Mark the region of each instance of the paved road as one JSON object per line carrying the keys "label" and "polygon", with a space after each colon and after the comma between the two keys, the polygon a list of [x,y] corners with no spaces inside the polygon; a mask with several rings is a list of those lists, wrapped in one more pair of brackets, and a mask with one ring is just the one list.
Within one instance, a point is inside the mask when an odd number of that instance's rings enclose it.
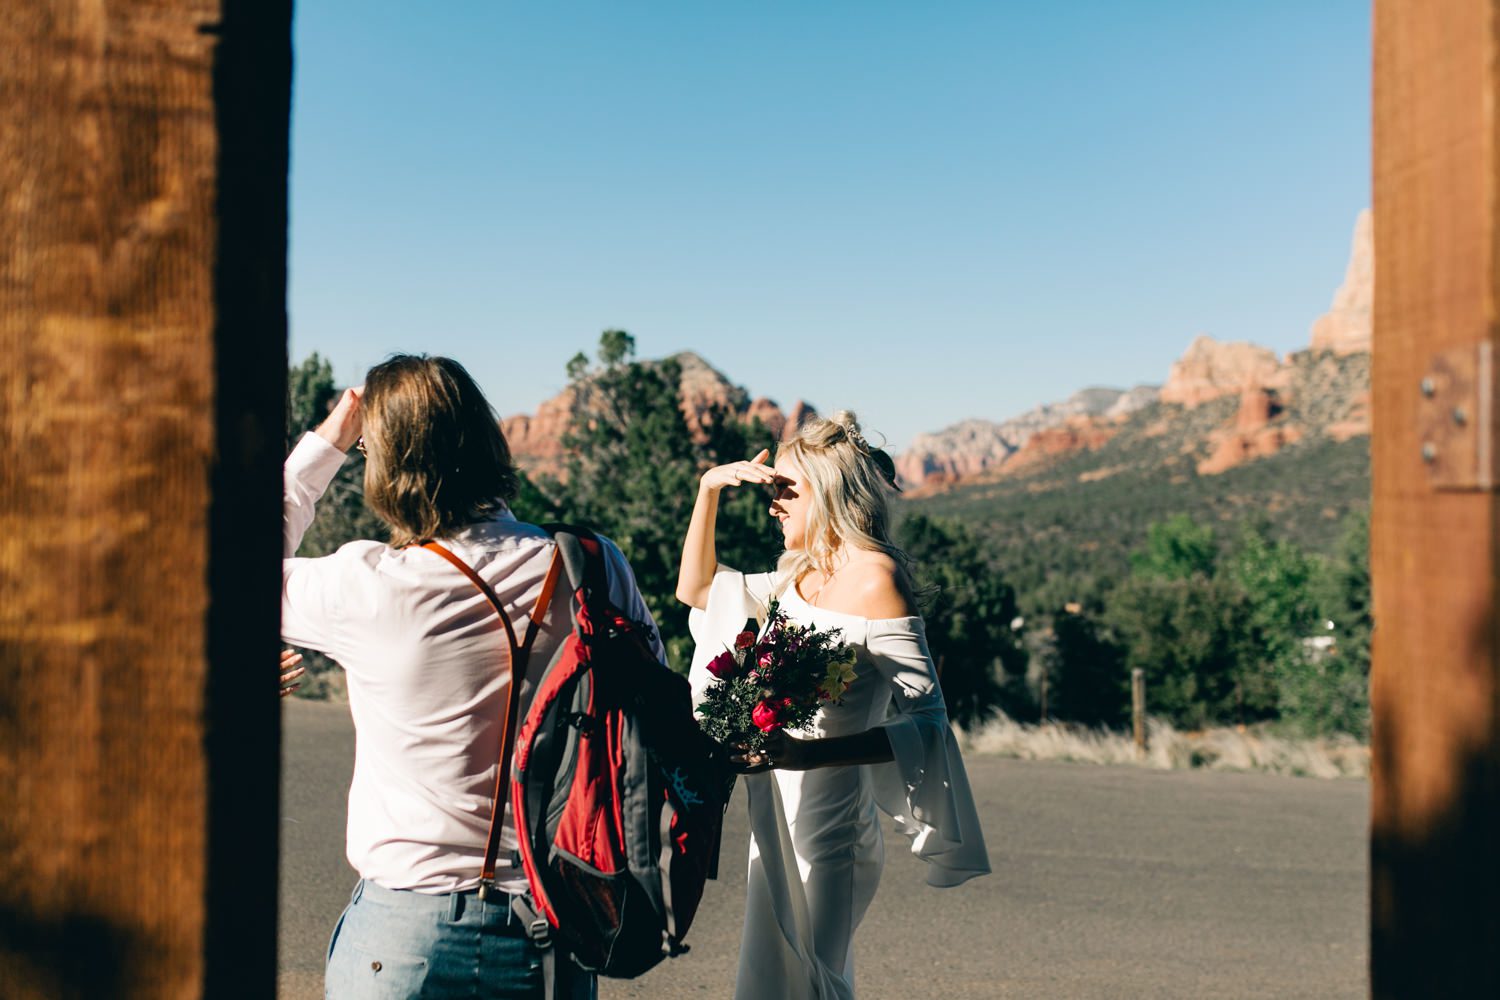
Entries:
{"label": "paved road", "polygon": [[[920,865],[888,834],[888,862],[881,889],[855,942],[861,1000],[936,998],[1060,998],[1064,1000],[1129,1000],[1133,998],[1362,998],[1366,996],[1366,784],[1255,775],[1153,771],[974,757],[968,763],[996,874],[950,891],[925,888]],[[280,995],[285,1000],[321,997],[321,968],[327,936],[355,881],[342,856],[343,809],[352,760],[352,731],[343,706],[293,702],[285,707]],[[744,887],[743,867],[729,863],[723,881],[711,884],[691,936],[692,952],[634,982],[605,981],[602,998],[728,998],[731,993]],[[744,857],[746,837],[742,804],[731,805],[724,857]]]}

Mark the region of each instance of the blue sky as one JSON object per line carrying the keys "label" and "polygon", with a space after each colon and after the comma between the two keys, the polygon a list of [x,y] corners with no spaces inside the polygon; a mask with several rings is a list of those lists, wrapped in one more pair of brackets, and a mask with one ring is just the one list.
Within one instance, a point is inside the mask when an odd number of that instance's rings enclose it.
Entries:
{"label": "blue sky", "polygon": [[1367,1],[858,3],[510,2],[429,4],[302,0],[296,8],[290,301],[293,360],[319,350],[347,382],[395,349],[451,354],[469,366],[503,415],[530,410],[565,384],[564,363],[608,326],[630,330],[643,357],[693,349],[757,396],[853,410],[894,445],[968,417],[1004,418],[1087,385],[1156,382],[1198,332],[1287,351],[1301,347],[1342,277],[1356,213],[1369,203],[1369,14]]}

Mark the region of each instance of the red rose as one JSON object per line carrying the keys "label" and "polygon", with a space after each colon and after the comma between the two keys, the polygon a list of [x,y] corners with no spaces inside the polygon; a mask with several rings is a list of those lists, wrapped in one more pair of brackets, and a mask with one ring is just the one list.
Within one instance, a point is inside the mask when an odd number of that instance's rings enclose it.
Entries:
{"label": "red rose", "polygon": [[756,638],[755,633],[749,630],[745,630],[737,635],[734,643],[735,649],[746,649],[753,645]]}
{"label": "red rose", "polygon": [[782,728],[782,723],[779,719],[779,711],[769,703],[762,701],[756,705],[752,712],[752,721],[762,732],[770,732]]}
{"label": "red rose", "polygon": [[732,677],[738,669],[738,663],[733,653],[725,651],[714,658],[707,666],[707,670],[715,677],[722,680],[726,680]]}

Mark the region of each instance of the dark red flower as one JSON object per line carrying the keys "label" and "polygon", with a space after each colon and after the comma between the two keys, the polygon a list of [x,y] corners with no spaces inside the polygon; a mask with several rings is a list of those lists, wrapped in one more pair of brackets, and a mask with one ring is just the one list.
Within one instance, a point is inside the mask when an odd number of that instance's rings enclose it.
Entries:
{"label": "dark red flower", "polygon": [[715,677],[722,680],[726,680],[734,676],[738,669],[739,665],[737,660],[733,653],[725,651],[714,658],[707,666],[707,670]]}
{"label": "dark red flower", "polygon": [[735,648],[743,650],[754,644],[756,637],[755,633],[749,630],[745,630],[737,635],[734,644]]}

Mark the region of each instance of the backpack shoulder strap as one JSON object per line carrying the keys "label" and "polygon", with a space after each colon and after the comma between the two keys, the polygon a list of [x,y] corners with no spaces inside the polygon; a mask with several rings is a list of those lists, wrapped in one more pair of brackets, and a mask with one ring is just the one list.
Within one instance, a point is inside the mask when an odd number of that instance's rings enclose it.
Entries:
{"label": "backpack shoulder strap", "polygon": [[591,600],[608,600],[609,586],[603,544],[598,535],[589,529],[561,523],[551,523],[543,526],[554,538],[573,594],[581,591]]}

